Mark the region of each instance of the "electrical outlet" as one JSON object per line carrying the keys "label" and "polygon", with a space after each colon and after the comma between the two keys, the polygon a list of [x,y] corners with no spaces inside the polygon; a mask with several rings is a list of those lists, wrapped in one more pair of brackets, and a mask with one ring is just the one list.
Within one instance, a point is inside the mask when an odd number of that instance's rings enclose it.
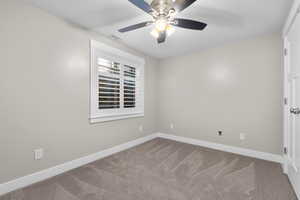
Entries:
{"label": "electrical outlet", "polygon": [[144,131],[144,129],[143,125],[140,125],[139,127],[139,131],[142,132]]}
{"label": "electrical outlet", "polygon": [[170,129],[174,129],[174,124],[172,122],[170,125]]}
{"label": "electrical outlet", "polygon": [[240,140],[242,140],[242,141],[246,139],[246,134],[244,133],[240,133]]}
{"label": "electrical outlet", "polygon": [[223,135],[223,132],[222,131],[218,131],[218,135],[221,136]]}
{"label": "electrical outlet", "polygon": [[44,150],[42,149],[37,149],[35,150],[34,151],[34,158],[35,160],[39,160],[43,158],[44,156]]}

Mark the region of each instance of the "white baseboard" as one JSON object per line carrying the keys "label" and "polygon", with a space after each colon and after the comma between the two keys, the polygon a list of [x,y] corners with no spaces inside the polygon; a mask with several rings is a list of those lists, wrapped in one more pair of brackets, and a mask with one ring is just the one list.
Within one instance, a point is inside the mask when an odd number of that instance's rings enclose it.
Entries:
{"label": "white baseboard", "polygon": [[158,133],[157,135],[158,137],[172,140],[176,141],[195,145],[209,148],[213,149],[232,153],[241,155],[260,159],[279,163],[284,163],[284,157],[280,155],[263,152],[248,149],[226,145],[215,143],[199,140],[185,137],[167,134],[162,133]]}
{"label": "white baseboard", "polygon": [[[300,199],[300,188],[298,187],[299,183],[298,183],[299,181],[297,180],[298,176],[296,174],[298,173],[294,173],[298,171],[297,166],[295,166],[295,165],[286,155],[285,160],[285,174],[287,175],[294,190],[298,199]],[[291,171],[289,173],[289,170],[293,170]]]}
{"label": "white baseboard", "polygon": [[284,155],[283,157],[283,161],[282,166],[283,172],[284,174],[288,174],[288,163],[289,165],[287,156]]}
{"label": "white baseboard", "polygon": [[300,189],[296,187],[297,185],[296,180],[288,174],[288,177],[293,188],[298,199],[300,199]]}
{"label": "white baseboard", "polygon": [[242,155],[256,158],[284,164],[284,160],[283,156],[262,152],[236,147],[220,144],[189,138],[167,134],[160,133],[156,133],[116,146],[90,155],[49,168],[30,175],[25,176],[8,182],[6,183],[0,184],[0,196],[7,193],[20,189],[33,184],[50,178],[87,164],[111,155],[125,150],[146,142],[156,138],[163,138],[185,143],[196,145],[209,148],[223,151]]}
{"label": "white baseboard", "polygon": [[71,170],[82,166],[100,159],[125,150],[141,144],[151,140],[157,137],[157,134],[153,134],[123,144],[104,150],[97,153],[93,154],[59,165],[43,170],[33,174],[29,175],[10,181],[6,183],[0,184],[0,196],[7,193],[20,189],[33,184],[50,178]]}

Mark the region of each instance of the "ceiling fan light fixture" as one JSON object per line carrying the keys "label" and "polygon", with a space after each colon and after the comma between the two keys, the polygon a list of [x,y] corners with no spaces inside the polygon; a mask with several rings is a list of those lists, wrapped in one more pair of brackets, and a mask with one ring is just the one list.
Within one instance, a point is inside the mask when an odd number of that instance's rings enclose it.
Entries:
{"label": "ceiling fan light fixture", "polygon": [[[175,32],[175,28],[169,25],[167,25],[166,30],[167,36],[170,36]],[[156,39],[159,37],[160,33],[160,31],[159,31],[155,28],[149,33]]]}
{"label": "ceiling fan light fixture", "polygon": [[159,32],[155,27],[150,33],[153,37],[157,39],[159,36]]}
{"label": "ceiling fan light fixture", "polygon": [[157,20],[156,19],[155,25],[156,29],[161,32],[166,30],[168,25],[168,23],[166,19],[162,18]]}
{"label": "ceiling fan light fixture", "polygon": [[171,36],[175,31],[175,28],[172,26],[168,25],[166,30],[167,34],[167,36]]}

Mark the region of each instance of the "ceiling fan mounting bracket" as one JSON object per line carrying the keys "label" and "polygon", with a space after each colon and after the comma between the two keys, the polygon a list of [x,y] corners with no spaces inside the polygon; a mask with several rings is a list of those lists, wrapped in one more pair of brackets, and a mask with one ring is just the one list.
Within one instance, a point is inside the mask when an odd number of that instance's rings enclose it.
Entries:
{"label": "ceiling fan mounting bracket", "polygon": [[156,11],[157,11],[159,15],[168,15],[168,14],[171,9],[175,9],[173,8],[173,4],[172,0],[153,0],[151,4],[151,7]]}

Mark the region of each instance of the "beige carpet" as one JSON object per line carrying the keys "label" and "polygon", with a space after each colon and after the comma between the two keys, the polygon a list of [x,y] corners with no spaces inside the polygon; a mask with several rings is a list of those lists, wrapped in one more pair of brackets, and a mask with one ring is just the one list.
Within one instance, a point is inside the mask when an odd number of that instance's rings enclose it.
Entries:
{"label": "beige carpet", "polygon": [[156,139],[126,151],[114,155],[77,169],[51,179],[1,197],[0,200],[296,200],[295,195],[290,185],[286,176],[282,174],[281,168],[279,164],[241,156],[163,139]]}

